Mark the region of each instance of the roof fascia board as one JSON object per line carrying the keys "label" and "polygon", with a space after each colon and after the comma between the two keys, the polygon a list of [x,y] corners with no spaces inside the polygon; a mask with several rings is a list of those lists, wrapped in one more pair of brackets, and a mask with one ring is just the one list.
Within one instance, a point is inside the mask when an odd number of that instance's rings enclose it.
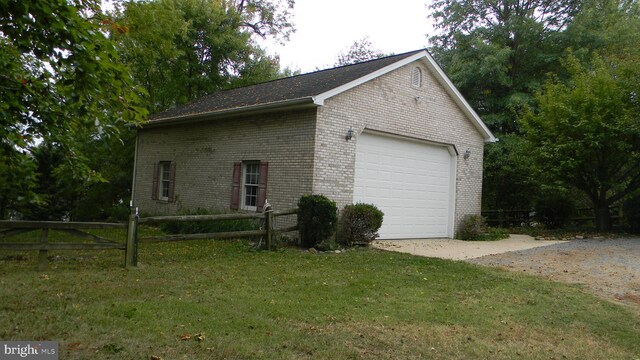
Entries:
{"label": "roof fascia board", "polygon": [[209,112],[171,117],[149,122],[141,126],[144,128],[190,123],[195,122],[229,117],[233,117],[263,113],[267,113],[282,110],[287,110],[316,107],[318,106],[311,97],[300,98],[244,107],[240,107]]}

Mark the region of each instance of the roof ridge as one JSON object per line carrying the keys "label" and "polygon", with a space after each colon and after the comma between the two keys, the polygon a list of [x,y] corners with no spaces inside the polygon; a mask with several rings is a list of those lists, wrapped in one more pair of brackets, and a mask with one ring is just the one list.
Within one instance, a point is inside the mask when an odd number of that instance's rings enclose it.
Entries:
{"label": "roof ridge", "polygon": [[355,63],[347,64],[339,66],[336,66],[324,69],[321,69],[305,73],[283,78],[271,80],[271,81],[275,81],[294,77],[299,76],[303,76],[312,74],[317,73],[329,71],[354,66],[360,65],[377,61],[385,60],[394,57],[398,57],[422,51],[426,49],[417,49],[419,50],[414,50],[398,54],[393,54],[363,61]]}

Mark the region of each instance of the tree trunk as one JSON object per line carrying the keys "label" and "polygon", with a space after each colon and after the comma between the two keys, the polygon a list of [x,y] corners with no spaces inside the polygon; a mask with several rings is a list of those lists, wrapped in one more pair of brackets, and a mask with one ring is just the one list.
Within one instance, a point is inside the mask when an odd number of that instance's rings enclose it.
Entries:
{"label": "tree trunk", "polygon": [[611,221],[609,210],[607,204],[598,204],[595,209],[596,225],[598,231],[606,231],[610,230],[612,226]]}
{"label": "tree trunk", "polygon": [[4,220],[7,219],[7,215],[8,201],[7,202],[6,198],[3,198],[1,199],[0,200],[0,220]]}

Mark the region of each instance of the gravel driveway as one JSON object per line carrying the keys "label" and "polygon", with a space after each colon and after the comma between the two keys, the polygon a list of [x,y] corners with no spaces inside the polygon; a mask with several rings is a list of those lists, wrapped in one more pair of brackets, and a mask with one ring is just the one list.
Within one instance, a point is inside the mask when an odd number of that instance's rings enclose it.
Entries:
{"label": "gravel driveway", "polygon": [[372,246],[385,250],[410,253],[416,255],[466,261],[471,263],[497,267],[512,271],[516,271],[544,277],[556,281],[584,284],[586,289],[598,296],[614,302],[630,305],[634,311],[640,314],[640,238],[616,239],[589,239],[566,241],[551,241],[537,240],[525,235],[512,235],[509,239],[497,241],[464,241],[448,239],[392,240],[375,241]]}
{"label": "gravel driveway", "polygon": [[627,239],[611,239],[597,240],[593,239],[575,240],[546,246],[479,257],[464,260],[471,263],[497,267],[545,277],[557,281],[583,284],[593,293],[608,300],[629,305],[640,312],[640,238],[631,238]]}

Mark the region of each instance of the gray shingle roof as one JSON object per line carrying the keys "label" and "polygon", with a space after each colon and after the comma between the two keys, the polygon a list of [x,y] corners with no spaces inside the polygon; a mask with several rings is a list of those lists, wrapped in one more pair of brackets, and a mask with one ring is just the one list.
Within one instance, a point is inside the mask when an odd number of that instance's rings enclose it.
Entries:
{"label": "gray shingle roof", "polygon": [[356,64],[333,68],[271,81],[244,87],[221,91],[208,95],[183,106],[167,110],[153,116],[149,123],[156,123],[171,119],[195,116],[221,111],[281,102],[298,99],[310,98],[339,87],[422,51],[423,49],[386,57]]}

